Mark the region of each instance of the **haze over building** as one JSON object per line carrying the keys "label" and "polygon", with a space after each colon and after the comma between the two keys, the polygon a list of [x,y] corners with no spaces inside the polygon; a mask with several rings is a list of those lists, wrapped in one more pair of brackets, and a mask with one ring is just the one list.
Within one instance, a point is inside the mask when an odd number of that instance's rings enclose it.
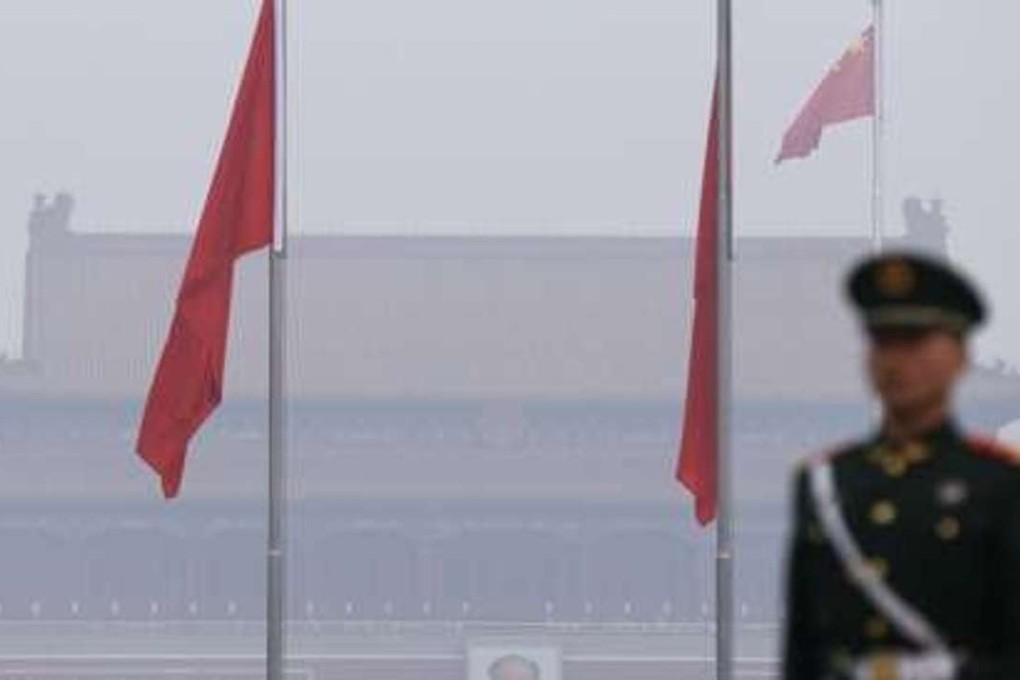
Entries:
{"label": "haze over building", "polygon": [[[689,337],[691,243],[674,238],[305,237],[295,238],[290,265],[288,366],[291,563],[290,615],[299,625],[296,644],[308,651],[323,634],[346,653],[310,664],[388,680],[401,668],[423,678],[447,678],[464,663],[464,636],[498,631],[514,640],[542,638],[560,641],[566,677],[673,677],[704,643],[712,602],[710,533],[694,527],[689,500],[672,479]],[[189,243],[188,237],[93,234],[73,230],[71,197],[38,198],[29,223],[23,360],[0,363],[0,497],[5,498],[0,538],[10,550],[0,562],[0,609],[5,625],[135,622],[198,626],[261,620],[262,501],[265,487],[266,292],[264,259],[247,258],[237,280],[224,406],[194,443],[181,501],[166,508],[158,501],[156,479],[131,453],[140,410],[164,336]],[[864,238],[756,238],[739,240],[735,306],[737,523],[742,569],[738,587],[741,621],[752,642],[767,655],[778,613],[778,567],[789,464],[812,449],[861,431],[869,421],[868,403],[860,386],[857,332],[841,302],[838,284],[847,265],[870,247]],[[970,384],[966,404],[973,423],[994,431],[1012,417],[1019,381],[1001,372],[981,368]],[[907,202],[910,230],[898,244],[945,252],[946,227],[937,203]],[[223,648],[249,649],[241,632],[216,638]],[[148,654],[147,642],[128,635],[126,644]],[[390,621],[387,635],[370,635],[376,621]]]}

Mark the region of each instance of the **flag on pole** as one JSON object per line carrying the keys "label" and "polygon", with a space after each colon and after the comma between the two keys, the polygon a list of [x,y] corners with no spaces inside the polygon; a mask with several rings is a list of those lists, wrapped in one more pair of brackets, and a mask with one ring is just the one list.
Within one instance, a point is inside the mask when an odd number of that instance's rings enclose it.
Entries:
{"label": "flag on pole", "polygon": [[696,517],[703,526],[716,518],[717,487],[718,417],[718,373],[717,369],[719,296],[717,279],[719,242],[717,225],[719,180],[718,107],[718,82],[713,93],[704,163],[695,250],[694,289],[694,317],[688,367],[687,389],[680,449],[675,477],[695,496]]}
{"label": "flag on pole", "polygon": [[776,163],[792,158],[801,158],[809,155],[818,147],[823,130],[827,126],[875,114],[874,27],[869,26],[848,48],[814,91],[784,135]]}
{"label": "flag on pole", "polygon": [[170,330],[149,392],[137,442],[137,452],[160,476],[164,495],[168,498],[178,495],[189,441],[221,401],[234,264],[241,255],[268,245],[273,238],[275,138],[275,65],[273,0],[264,0],[227,132],[184,273]]}

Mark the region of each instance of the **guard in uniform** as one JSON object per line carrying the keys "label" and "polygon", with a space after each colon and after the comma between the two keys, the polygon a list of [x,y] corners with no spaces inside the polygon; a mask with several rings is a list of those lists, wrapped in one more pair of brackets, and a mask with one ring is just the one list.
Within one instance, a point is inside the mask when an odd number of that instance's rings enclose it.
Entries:
{"label": "guard in uniform", "polygon": [[872,437],[803,463],[796,476],[794,518],[788,566],[788,598],[783,674],[786,680],[848,679],[853,680],[1020,680],[1020,459],[1010,448],[963,433],[952,417],[952,392],[967,366],[967,342],[970,332],[984,321],[986,307],[972,284],[945,263],[907,252],[869,258],[854,269],[847,282],[848,295],[860,315],[868,342],[867,374],[882,406],[882,424]]}

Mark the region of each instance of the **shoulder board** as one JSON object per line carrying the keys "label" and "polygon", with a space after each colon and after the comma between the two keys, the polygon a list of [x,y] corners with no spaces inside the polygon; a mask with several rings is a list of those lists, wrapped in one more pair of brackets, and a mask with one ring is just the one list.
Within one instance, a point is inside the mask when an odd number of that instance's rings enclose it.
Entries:
{"label": "shoulder board", "polygon": [[1007,444],[988,437],[978,436],[971,436],[966,439],[967,444],[974,453],[982,457],[1014,465],[1020,466],[1020,451],[1013,447]]}
{"label": "shoulder board", "polygon": [[798,471],[805,470],[814,465],[826,462],[832,462],[836,459],[847,454],[859,446],[857,443],[845,443],[807,456],[801,459],[798,463],[796,467]]}

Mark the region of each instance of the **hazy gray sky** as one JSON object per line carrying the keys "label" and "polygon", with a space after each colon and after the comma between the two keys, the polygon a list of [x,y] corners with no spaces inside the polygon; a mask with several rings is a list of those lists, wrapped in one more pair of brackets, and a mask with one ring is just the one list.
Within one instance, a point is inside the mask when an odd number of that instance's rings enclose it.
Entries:
{"label": "hazy gray sky", "polygon": [[[292,192],[295,229],[339,233],[688,233],[695,214],[713,59],[713,1],[687,0],[297,0],[292,3]],[[200,209],[251,33],[257,1],[253,0],[0,0],[0,226],[0,352],[18,352],[26,220],[33,193],[69,189],[77,199],[74,229],[144,232],[191,231]],[[1014,227],[1020,72],[1020,5],[1012,0],[899,0],[889,3],[886,43],[888,123],[886,209],[890,233],[900,230],[899,201],[908,194],[943,198],[953,228],[952,252],[990,288],[996,323],[980,340],[981,355],[1020,363],[1020,311],[1011,299],[1020,282],[1012,253],[1020,251],[1020,231]],[[739,233],[866,233],[869,210],[869,123],[860,120],[829,132],[815,157],[776,168],[770,164],[785,126],[825,70],[870,19],[870,5],[862,0],[736,0],[737,217]]]}

